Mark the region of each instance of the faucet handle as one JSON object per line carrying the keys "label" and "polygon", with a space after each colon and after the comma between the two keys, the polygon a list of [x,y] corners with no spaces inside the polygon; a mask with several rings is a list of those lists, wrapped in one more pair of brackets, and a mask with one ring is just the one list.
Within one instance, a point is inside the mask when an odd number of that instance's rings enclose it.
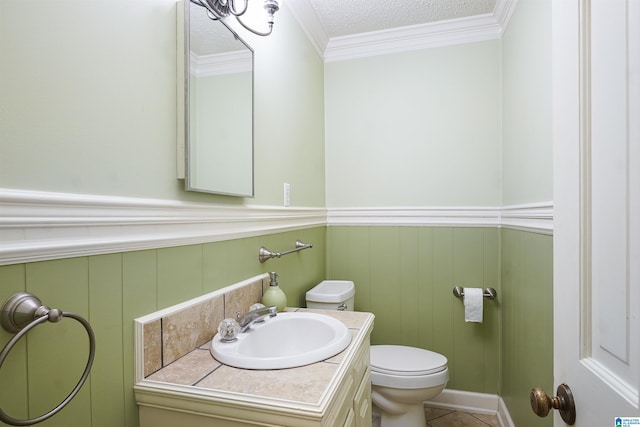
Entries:
{"label": "faucet handle", "polygon": [[241,328],[238,322],[234,319],[230,318],[226,318],[219,324],[218,328],[218,332],[220,335],[220,340],[223,342],[233,342],[237,340],[237,336],[240,332]]}

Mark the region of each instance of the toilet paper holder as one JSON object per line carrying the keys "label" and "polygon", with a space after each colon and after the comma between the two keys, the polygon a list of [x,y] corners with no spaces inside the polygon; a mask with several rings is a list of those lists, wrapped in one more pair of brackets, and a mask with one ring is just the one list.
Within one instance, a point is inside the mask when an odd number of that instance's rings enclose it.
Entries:
{"label": "toilet paper holder", "polygon": [[[495,289],[490,287],[488,287],[484,289],[483,296],[486,298],[494,299],[497,297],[497,293]],[[464,297],[464,288],[460,286],[455,286],[453,289],[453,293],[456,297],[460,298]]]}

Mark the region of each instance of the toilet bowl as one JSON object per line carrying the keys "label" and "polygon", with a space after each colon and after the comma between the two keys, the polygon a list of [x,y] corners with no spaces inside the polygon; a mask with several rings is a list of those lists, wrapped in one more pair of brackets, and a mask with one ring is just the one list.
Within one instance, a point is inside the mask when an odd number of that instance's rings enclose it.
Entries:
{"label": "toilet bowl", "polygon": [[432,399],[444,389],[449,379],[446,357],[435,352],[413,347],[393,345],[373,345],[371,349],[371,360],[372,400],[380,415],[380,427],[398,427],[425,426],[426,422],[423,405],[424,401]]}
{"label": "toilet bowl", "polygon": [[[370,365],[372,388],[372,401],[380,416],[380,427],[424,427],[426,423],[423,402],[437,396],[445,387],[449,378],[446,357],[435,352],[413,347],[394,345],[373,345],[370,354]],[[350,281],[339,281],[325,280],[306,293],[307,308],[353,310],[354,292],[354,283]]]}

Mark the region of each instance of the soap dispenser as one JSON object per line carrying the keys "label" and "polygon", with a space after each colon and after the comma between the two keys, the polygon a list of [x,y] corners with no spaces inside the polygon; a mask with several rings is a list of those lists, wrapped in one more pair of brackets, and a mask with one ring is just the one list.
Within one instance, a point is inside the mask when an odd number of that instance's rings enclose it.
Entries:
{"label": "soap dispenser", "polygon": [[262,299],[263,304],[268,307],[273,306],[277,306],[278,311],[280,312],[284,311],[287,304],[287,298],[284,292],[280,288],[277,281],[278,275],[276,272],[270,272],[270,286],[265,292]]}

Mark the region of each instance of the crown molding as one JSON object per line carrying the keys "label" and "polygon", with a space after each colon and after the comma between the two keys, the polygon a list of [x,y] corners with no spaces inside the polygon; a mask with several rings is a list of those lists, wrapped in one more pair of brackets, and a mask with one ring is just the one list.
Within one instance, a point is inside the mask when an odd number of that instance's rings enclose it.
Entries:
{"label": "crown molding", "polygon": [[324,53],[328,45],[329,39],[322,26],[315,12],[307,0],[298,0],[294,1],[288,1],[283,4],[292,14],[309,40],[313,47],[321,58],[324,58]]}
{"label": "crown molding", "polygon": [[332,62],[412,51],[431,48],[455,45],[483,41],[499,39],[502,33],[501,28],[494,22],[493,15],[483,15],[479,16],[405,27],[355,35],[332,38],[329,42],[324,57],[326,62]]}
{"label": "crown molding", "polygon": [[162,200],[0,189],[0,265],[177,246],[229,240],[322,226],[443,226],[466,227],[503,227],[545,234],[553,234],[553,202],[502,207],[354,208],[300,208],[265,206],[212,204]]}
{"label": "crown molding", "polygon": [[495,9],[493,14],[494,18],[500,27],[501,29],[501,36],[506,29],[515,10],[518,0],[497,0]]}
{"label": "crown molding", "polygon": [[518,0],[497,0],[494,12],[489,14],[391,29],[347,36],[328,38],[312,8],[306,0],[300,0],[286,3],[314,47],[326,62],[331,62],[445,46],[499,39],[505,30],[516,6]]}

